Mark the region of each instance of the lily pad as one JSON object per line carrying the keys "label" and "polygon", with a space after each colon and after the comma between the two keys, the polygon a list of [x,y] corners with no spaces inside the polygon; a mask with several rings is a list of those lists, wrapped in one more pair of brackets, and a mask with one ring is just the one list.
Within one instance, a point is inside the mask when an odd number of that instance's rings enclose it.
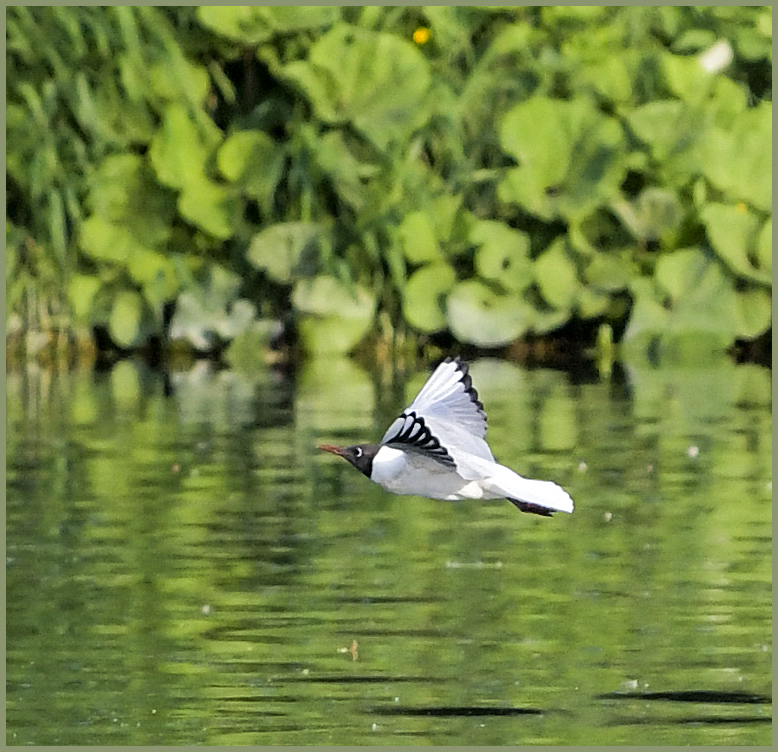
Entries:
{"label": "lily pad", "polygon": [[534,274],[543,297],[550,306],[557,309],[569,309],[575,299],[579,286],[575,264],[566,249],[566,242],[563,237],[556,241],[534,261]]}
{"label": "lily pad", "polygon": [[739,297],[733,281],[716,258],[697,247],[680,250],[661,256],[655,268],[655,281],[642,278],[634,279],[631,285],[634,304],[624,338],[626,352],[645,354],[654,344],[659,355],[685,360],[699,360],[725,350],[737,335],[741,313]]}
{"label": "lily pad", "polygon": [[687,104],[680,100],[672,99],[655,99],[631,111],[627,116],[627,122],[637,137],[649,147],[658,161],[663,162],[685,142],[683,137],[693,128],[694,119],[691,111]]}
{"label": "lily pad", "polygon": [[163,184],[176,189],[186,189],[189,184],[202,182],[205,178],[205,166],[208,159],[222,139],[222,132],[212,121],[205,119],[205,125],[196,123],[185,107],[179,104],[170,104],[164,110],[162,126],[155,135],[150,148],[150,158],[158,179]]}
{"label": "lily pad", "polygon": [[108,221],[97,215],[91,215],[80,224],[78,235],[79,246],[86,255],[97,262],[107,262],[122,265],[128,264],[135,254],[150,250],[135,238],[130,229],[123,225],[119,225]]}
{"label": "lily pad", "polygon": [[719,126],[712,126],[705,134],[701,151],[706,155],[700,165],[701,172],[719,189],[734,201],[742,200],[763,211],[770,212],[772,208],[772,103],[763,102],[738,114],[731,128],[726,130]]}
{"label": "lily pad", "polygon": [[269,135],[260,130],[244,130],[230,135],[218,150],[217,163],[220,171],[230,181],[238,184],[244,193],[267,204],[272,200],[283,170],[284,151]]}
{"label": "lily pad", "polygon": [[377,165],[360,161],[355,155],[343,133],[339,130],[332,130],[321,137],[317,137],[315,152],[316,161],[321,170],[327,174],[336,187],[339,197],[351,205],[355,210],[361,210],[366,204],[369,198],[369,192],[366,187],[366,183],[370,178],[379,173],[381,168]]}
{"label": "lily pad", "polygon": [[302,274],[312,272],[318,252],[321,229],[319,225],[309,222],[286,222],[273,225],[256,234],[250,243],[247,254],[248,261],[257,268],[265,270],[272,280],[282,283],[289,283]]}
{"label": "lily pad", "polygon": [[606,253],[595,252],[585,269],[584,274],[586,281],[598,290],[613,292],[625,289],[630,282],[632,265],[628,253],[610,252]]}
{"label": "lily pad", "polygon": [[418,264],[442,259],[442,252],[435,232],[435,228],[432,221],[427,213],[422,211],[415,211],[406,215],[398,230],[405,257],[411,264]]}
{"label": "lily pad", "polygon": [[756,268],[749,259],[750,253],[756,250],[756,237],[758,226],[758,220],[744,204],[737,206],[710,202],[701,212],[701,217],[706,226],[708,236],[716,253],[735,273],[767,284],[771,283],[770,275]]}
{"label": "lily pad", "polygon": [[660,239],[665,232],[677,229],[683,218],[683,209],[676,193],[662,188],[649,187],[643,190],[635,200],[630,202],[622,200],[614,201],[612,207],[636,239],[643,241]]}
{"label": "lily pad", "polygon": [[529,259],[530,239],[526,233],[513,229],[501,222],[488,220],[477,220],[469,232],[470,241],[479,245],[475,258],[475,269],[481,277],[498,283],[508,291],[522,291],[531,285],[534,279],[531,260]]}
{"label": "lily pad", "polygon": [[476,280],[461,282],[454,287],[447,300],[447,319],[452,332],[459,341],[486,347],[494,347],[506,344],[520,337],[528,331],[533,321],[534,313],[532,306],[517,294],[503,295],[497,294],[483,283]]}
{"label": "lily pad", "polygon": [[93,301],[97,292],[102,284],[96,275],[91,275],[73,274],[68,285],[68,297],[73,315],[77,323],[84,325],[91,323],[91,317]]}
{"label": "lily pad", "polygon": [[178,207],[182,216],[194,225],[220,240],[225,240],[233,234],[237,220],[238,206],[234,194],[225,187],[202,176],[187,182],[179,196]]}
{"label": "lily pad", "polygon": [[337,23],[314,43],[309,52],[308,59],[290,62],[280,70],[282,75],[299,86],[311,101],[318,116],[326,122],[338,124],[349,123],[382,150],[391,143],[404,140],[429,117],[427,99],[431,76],[428,62],[419,50],[409,42],[394,34],[378,32],[344,23]]}
{"label": "lily pad", "polygon": [[144,298],[152,307],[160,322],[161,318],[162,308],[165,303],[174,299],[180,288],[180,282],[177,275],[175,265],[168,256],[150,249],[140,249],[133,254],[129,261],[128,270],[132,279],[141,286]]}
{"label": "lily pad", "polygon": [[559,100],[537,95],[511,109],[504,117],[500,129],[500,138],[503,148],[519,162],[519,166],[509,171],[497,188],[501,200],[519,204],[548,221],[558,217],[570,218],[586,214],[600,204],[618,196],[626,165],[626,143],[624,134],[618,122],[602,113],[586,98]]}
{"label": "lily pad", "polygon": [[241,281],[239,276],[217,265],[212,265],[202,282],[190,281],[186,290],[179,295],[170,328],[170,339],[182,339],[187,341],[198,350],[207,351],[215,346],[217,336],[224,340],[230,340],[240,334],[254,321],[256,313],[255,307],[250,301],[238,298]]}
{"label": "lily pad", "polygon": [[347,353],[367,334],[372,325],[375,308],[375,299],[371,292],[358,285],[350,287],[331,276],[319,276],[312,279],[304,279],[296,283],[292,298],[293,303],[300,314],[299,326],[301,337],[307,350],[315,354],[328,353]]}
{"label": "lily pad", "polygon": [[582,319],[586,319],[595,318],[604,315],[608,310],[611,304],[611,296],[605,293],[591,287],[582,286],[579,291],[576,300],[578,313]]}
{"label": "lily pad", "polygon": [[339,8],[335,6],[223,6],[197,6],[197,19],[205,26],[230,39],[248,45],[254,45],[270,39],[276,35],[324,27],[336,21],[339,16]]}
{"label": "lily pad", "polygon": [[90,189],[87,202],[93,214],[110,223],[126,227],[141,244],[151,246],[164,244],[170,236],[175,210],[175,194],[158,183],[147,161],[135,154],[116,154],[104,159],[90,179]]}
{"label": "lily pad", "polygon": [[623,336],[625,352],[647,354],[655,343],[668,328],[669,312],[663,305],[652,280],[645,277],[637,277],[630,283],[630,291],[634,301],[627,326]]}
{"label": "lily pad", "polygon": [[456,275],[452,267],[441,262],[425,265],[411,275],[403,291],[403,313],[407,322],[420,331],[430,333],[443,330],[447,324],[445,309],[445,295],[456,283]]}
{"label": "lily pad", "polygon": [[165,100],[174,101],[184,93],[189,101],[194,104],[203,102],[209,90],[210,80],[208,72],[204,65],[193,63],[176,50],[176,56],[173,60],[167,55],[164,61],[154,63],[146,73],[154,93]]}
{"label": "lily pad", "polygon": [[746,339],[753,339],[763,334],[771,327],[772,311],[771,295],[763,288],[754,287],[747,290],[739,291],[737,295],[737,336]]}

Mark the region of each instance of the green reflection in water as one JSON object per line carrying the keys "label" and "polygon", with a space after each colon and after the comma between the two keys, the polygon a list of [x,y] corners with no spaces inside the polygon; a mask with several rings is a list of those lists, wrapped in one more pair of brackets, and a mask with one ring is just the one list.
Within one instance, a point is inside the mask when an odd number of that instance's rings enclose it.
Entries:
{"label": "green reflection in water", "polygon": [[481,359],[472,365],[473,378],[490,417],[490,441],[499,460],[523,474],[562,482],[576,500],[576,513],[543,519],[521,514],[505,502],[455,504],[386,494],[350,467],[314,449],[319,440],[376,440],[429,374],[378,387],[355,364],[341,360],[307,364],[294,380],[270,370],[251,381],[203,366],[173,377],[170,397],[160,376],[126,361],[107,374],[26,372],[8,377],[7,632],[7,743],[12,744],[582,744],[769,744],[770,734],[771,650],[771,411],[769,370],[723,363],[713,369],[631,370],[605,381]]}

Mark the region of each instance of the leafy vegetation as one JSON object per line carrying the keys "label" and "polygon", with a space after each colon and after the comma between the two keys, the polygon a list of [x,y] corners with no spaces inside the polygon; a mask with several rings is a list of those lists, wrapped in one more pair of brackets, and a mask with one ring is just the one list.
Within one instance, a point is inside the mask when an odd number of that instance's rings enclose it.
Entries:
{"label": "leafy vegetation", "polygon": [[203,350],[225,343],[266,343],[293,317],[304,346],[311,352],[350,351],[370,330],[426,338],[445,331],[463,343],[496,348],[532,333],[545,335],[574,320],[616,328],[628,356],[720,349],[764,335],[771,323],[771,7],[761,7],[58,7],[7,8],[7,333],[105,330],[116,347],[133,349],[172,334]]}

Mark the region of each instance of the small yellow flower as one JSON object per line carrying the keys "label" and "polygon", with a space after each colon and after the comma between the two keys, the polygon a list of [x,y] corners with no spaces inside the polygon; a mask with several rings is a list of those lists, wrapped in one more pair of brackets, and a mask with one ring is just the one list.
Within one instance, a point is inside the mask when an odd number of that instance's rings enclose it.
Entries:
{"label": "small yellow flower", "polygon": [[426,27],[420,27],[413,33],[413,39],[416,44],[421,45],[425,44],[430,38],[430,30]]}

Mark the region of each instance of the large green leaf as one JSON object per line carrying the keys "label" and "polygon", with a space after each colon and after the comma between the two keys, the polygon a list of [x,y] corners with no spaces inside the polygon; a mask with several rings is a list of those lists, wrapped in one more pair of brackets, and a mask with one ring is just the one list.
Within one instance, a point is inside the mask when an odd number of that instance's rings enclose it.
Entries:
{"label": "large green leaf", "polygon": [[398,230],[404,254],[408,261],[413,264],[423,263],[442,259],[442,252],[436,235],[435,228],[429,214],[423,211],[414,211],[405,216]]}
{"label": "large green leaf", "polygon": [[531,285],[534,279],[531,260],[529,259],[530,239],[526,233],[511,228],[502,222],[487,220],[476,220],[469,230],[469,241],[479,245],[475,258],[475,268],[481,278],[498,283],[508,291],[522,291]]}
{"label": "large green leaf", "polygon": [[348,287],[333,277],[319,276],[312,279],[304,279],[296,283],[292,298],[293,304],[300,314],[299,324],[301,337],[307,350],[313,353],[345,353],[352,349],[367,333],[372,325],[375,308],[375,299],[372,293],[360,286]]}
{"label": "large green leaf", "polygon": [[272,167],[277,160],[281,150],[274,140],[264,131],[254,129],[239,131],[228,136],[220,147],[217,156],[217,164],[222,174],[229,180],[254,189],[260,195],[265,196],[268,188],[268,176],[274,174]]}
{"label": "large green leaf", "polygon": [[[691,309],[695,303],[710,304],[720,292],[727,288],[732,288],[731,282],[726,278],[720,263],[699,248],[694,247],[663,254],[658,259],[655,269],[656,284],[669,295],[671,308],[677,310],[682,307]],[[707,312],[701,307],[695,319],[707,329],[711,323]]]}
{"label": "large green leaf", "polygon": [[771,278],[769,273],[756,268],[750,260],[750,255],[755,255],[758,225],[758,220],[745,205],[736,206],[718,203],[709,203],[702,210],[701,217],[706,226],[708,236],[712,246],[718,255],[735,273],[766,284],[771,284]]}
{"label": "large green leaf", "polygon": [[168,101],[180,101],[183,92],[187,99],[193,103],[203,103],[210,87],[210,82],[207,69],[202,65],[197,64],[180,56],[177,60],[166,59],[153,64],[146,74],[155,94]]}
{"label": "large green leaf", "polygon": [[187,341],[196,348],[203,351],[209,351],[216,343],[215,335],[224,340],[230,340],[245,331],[255,319],[255,307],[251,302],[238,297],[242,281],[238,275],[216,264],[211,264],[202,280],[189,279],[185,290],[181,292],[176,301],[176,307],[170,327],[170,337]]}
{"label": "large green leaf", "polygon": [[331,276],[321,275],[316,277],[302,280],[297,283],[292,296],[293,302],[297,310],[307,314],[323,316],[338,315],[348,318],[362,319],[373,314],[374,297],[364,288],[358,285],[351,287]]}
{"label": "large green leaf", "polygon": [[447,301],[447,316],[450,329],[459,341],[486,347],[494,347],[506,344],[520,337],[530,329],[534,319],[534,310],[523,298],[516,294],[499,295],[477,279],[458,283],[449,295]]}
{"label": "large green leaf", "polygon": [[93,215],[82,222],[79,228],[78,240],[81,250],[89,257],[94,260],[114,263],[122,265],[127,264],[136,253],[151,250],[138,241],[126,226],[114,224],[97,215]]}
{"label": "large green leaf", "polygon": [[632,272],[632,267],[629,250],[620,252],[594,253],[590,259],[584,271],[585,280],[598,290],[616,292],[624,289],[628,286]]}
{"label": "large green leaf", "polygon": [[99,165],[90,179],[90,189],[87,201],[92,213],[111,223],[125,226],[140,243],[151,246],[163,244],[169,238],[176,207],[174,193],[162,187],[155,179],[148,162],[136,154],[123,153],[108,156]]}
{"label": "large green leaf", "polygon": [[136,251],[128,261],[128,270],[134,281],[141,285],[147,301],[154,304],[154,308],[159,312],[163,303],[174,299],[180,285],[175,266],[170,257],[157,251],[143,248]]}
{"label": "large green leaf", "polygon": [[426,98],[430,83],[429,65],[424,57],[412,44],[393,34],[376,32],[339,22],[315,42],[306,60],[293,61],[282,68],[281,73],[300,87],[311,101],[319,117],[329,123],[349,123],[381,149],[385,149],[392,142],[404,140],[429,117]]}
{"label": "large green leaf", "polygon": [[710,128],[706,134],[702,147],[704,159],[701,163],[701,172],[718,188],[734,201],[742,200],[763,211],[772,211],[772,107],[770,102],[763,102],[738,115],[731,129],[726,130],[718,125]]}
{"label": "large green leaf", "polygon": [[674,150],[678,149],[679,139],[686,134],[692,127],[692,114],[690,109],[683,101],[672,99],[666,100],[653,100],[631,111],[627,116],[627,122],[637,137],[652,149],[656,158],[661,161],[666,159]]}
{"label": "large green leaf", "polygon": [[650,101],[628,113],[626,120],[629,126],[638,138],[648,146],[651,157],[658,165],[666,180],[675,185],[683,183],[691,176],[699,174],[704,168],[706,157],[701,145],[710,129],[709,120],[699,108],[695,108],[680,100],[659,100]]}
{"label": "large green leaf", "polygon": [[588,213],[598,205],[619,195],[619,188],[626,169],[626,145],[624,135],[617,121],[603,114],[585,97],[569,100],[557,100],[538,95],[512,108],[505,116],[500,126],[500,138],[503,148],[518,160],[519,166],[507,172],[499,187],[500,200],[519,204],[548,221],[558,217],[573,217]]}
{"label": "large green leaf", "polygon": [[771,294],[762,288],[754,287],[737,292],[737,305],[738,313],[736,334],[740,337],[746,339],[753,339],[763,334],[772,326],[772,309]]}
{"label": "large green leaf", "polygon": [[355,155],[341,130],[332,130],[321,137],[317,137],[315,152],[316,162],[333,183],[340,198],[357,210],[361,210],[370,199],[370,192],[366,184],[369,179],[380,172],[380,166],[360,161]]}
{"label": "large green leaf", "polygon": [[229,238],[235,230],[238,216],[238,202],[233,193],[228,188],[202,176],[188,181],[179,196],[178,207],[182,216],[194,225],[200,228],[216,238],[223,240]]}
{"label": "large green leaf", "polygon": [[172,103],[165,108],[162,125],[154,137],[150,148],[150,158],[159,181],[168,186],[178,189],[186,189],[189,185],[200,182],[204,179],[206,164],[210,156],[222,139],[222,131],[211,121],[206,119],[206,125],[202,126],[195,122],[186,108],[182,104]]}
{"label": "large green leaf", "polygon": [[543,297],[550,306],[557,309],[568,309],[575,299],[578,291],[579,285],[575,264],[567,250],[567,244],[565,238],[561,238],[556,241],[534,261],[534,275]]}
{"label": "large green leaf", "polygon": [[663,305],[652,280],[644,277],[637,277],[630,283],[630,289],[633,299],[633,305],[630,314],[629,321],[623,336],[623,341],[626,352],[647,353],[653,344],[668,327],[669,312]]}
{"label": "large green leaf", "polygon": [[456,275],[452,267],[445,263],[438,262],[422,266],[412,274],[403,290],[403,313],[407,322],[420,331],[430,333],[440,331],[446,327],[445,294],[452,288],[456,281]]}
{"label": "large green leaf", "polygon": [[607,312],[611,305],[611,296],[595,288],[586,286],[580,286],[576,300],[577,311],[579,316],[584,319],[595,318],[603,315]]}
{"label": "large green leaf", "polygon": [[642,191],[634,201],[618,200],[613,202],[612,207],[635,238],[641,241],[658,240],[667,232],[677,229],[683,218],[683,208],[676,192],[656,187],[648,187]]}
{"label": "large green leaf", "polygon": [[630,350],[646,351],[654,339],[660,344],[659,352],[682,358],[698,358],[708,353],[721,352],[731,344],[747,320],[751,322],[759,318],[759,314],[752,316],[753,311],[744,312],[733,281],[716,258],[699,248],[694,247],[662,255],[657,262],[655,270],[655,282],[640,277],[632,282],[631,289],[635,302],[623,340]]}
{"label": "large green leaf", "polygon": [[686,102],[699,106],[704,100],[706,108],[718,110],[722,120],[730,118],[747,108],[746,88],[723,76],[717,75],[706,68],[707,59],[688,55],[675,55],[665,51],[660,58],[663,73],[671,91]]}
{"label": "large green leaf", "polygon": [[316,223],[302,222],[286,222],[273,225],[256,234],[251,241],[247,253],[247,258],[252,265],[265,271],[273,280],[283,283],[289,283],[302,274],[309,274],[315,271],[321,228]]}
{"label": "large green leaf", "polygon": [[230,135],[220,147],[217,156],[217,162],[220,172],[229,180],[236,184],[242,193],[258,201],[263,212],[270,214],[272,210],[278,186],[283,177],[286,150],[263,131],[254,129],[239,131]]}
{"label": "large green leaf", "polygon": [[198,18],[203,25],[224,36],[247,45],[254,45],[267,40],[276,35],[319,28],[329,25],[339,18],[339,8],[335,6],[224,6],[199,6],[197,10]]}
{"label": "large green leaf", "polygon": [[[581,61],[580,68],[576,73],[576,83],[586,89],[591,89],[604,99],[627,107],[633,99],[635,82],[635,71],[640,64],[636,62],[637,50],[622,50],[620,55],[610,54],[588,63]],[[591,50],[591,40],[586,41],[580,40],[578,44],[586,44]]]}
{"label": "large green leaf", "polygon": [[519,162],[519,167],[509,171],[500,184],[500,198],[504,201],[518,203],[530,211],[546,219],[552,219],[557,213],[555,205],[549,200],[550,193],[557,191],[564,181],[571,159],[571,146],[564,123],[564,103],[541,96],[536,96],[510,110],[503,119],[500,129],[500,139],[504,149]]}

